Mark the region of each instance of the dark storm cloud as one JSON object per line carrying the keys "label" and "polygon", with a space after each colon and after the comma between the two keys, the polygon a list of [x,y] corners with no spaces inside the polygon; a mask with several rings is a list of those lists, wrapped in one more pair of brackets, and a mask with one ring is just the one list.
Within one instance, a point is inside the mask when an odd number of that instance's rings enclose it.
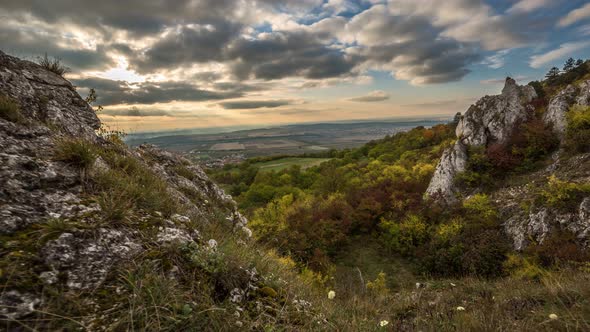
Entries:
{"label": "dark storm cloud", "polygon": [[136,68],[139,72],[150,72],[156,69],[167,68],[176,68],[180,66],[212,61],[222,61],[224,48],[230,41],[238,35],[242,28],[241,24],[235,24],[224,21],[220,21],[209,25],[201,25],[186,27],[182,27],[180,30],[169,33],[163,38],[158,41],[146,51],[144,56],[136,60],[132,67]]}
{"label": "dark storm cloud", "polygon": [[229,91],[214,91],[201,89],[191,84],[175,82],[147,82],[130,85],[123,81],[116,81],[99,78],[87,78],[89,79],[73,80],[74,84],[83,88],[93,88],[97,91],[98,97],[97,103],[102,105],[125,104],[148,104],[163,103],[175,101],[206,101],[219,100],[240,97],[244,94],[239,92]]}
{"label": "dark storm cloud", "polygon": [[[396,6],[375,5],[355,15],[329,17],[329,11],[320,12],[328,3],[323,0],[183,0],[169,1],[153,0],[103,1],[37,0],[2,0],[0,10],[6,18],[35,23],[19,29],[0,23],[0,46],[3,50],[18,54],[33,55],[46,52],[50,55],[59,57],[75,71],[102,70],[114,66],[113,55],[124,55],[130,68],[144,75],[185,68],[212,62],[224,64],[222,73],[209,72],[184,76],[207,85],[207,89],[188,83],[142,83],[134,89],[124,82],[111,89],[99,89],[100,103],[150,103],[176,101],[220,100],[270,88],[270,86],[246,84],[238,81],[250,79],[271,80],[294,77],[319,80],[331,78],[352,77],[372,69],[392,71],[396,78],[419,84],[445,83],[460,80],[469,73],[469,66],[481,59],[482,48],[499,49],[523,45],[538,37],[555,20],[516,13],[504,16],[487,11],[484,1],[449,0],[427,8],[414,0],[398,0]],[[267,28],[259,34],[252,31],[263,25],[270,25],[266,17],[251,17],[253,13],[265,13],[264,9],[279,12],[298,22],[307,21],[310,25],[286,31],[273,31]],[[68,40],[68,29],[78,29],[98,38],[100,44],[92,49],[84,49],[89,42]],[[216,82],[226,77],[229,69],[233,82]],[[137,39],[143,42],[128,46],[125,39]],[[66,47],[76,42],[84,45]],[[247,11],[255,7],[258,11]]]}
{"label": "dark storm cloud", "polygon": [[289,32],[272,33],[263,39],[252,40],[240,39],[231,44],[228,51],[227,57],[236,61],[233,66],[233,73],[240,78],[247,78],[252,76],[256,78],[269,80],[295,76],[316,79],[336,77],[348,74],[359,62],[358,58],[348,56],[338,50],[330,48],[321,42],[317,35],[308,32],[295,31]]}
{"label": "dark storm cloud", "polygon": [[61,0],[42,1],[36,0],[3,0],[0,6],[6,11],[14,13],[30,13],[40,19],[50,23],[56,23],[66,21],[73,22],[85,27],[103,28],[108,27],[125,30],[135,35],[146,35],[161,31],[164,27],[176,24],[181,24],[189,22],[209,23],[224,17],[228,18],[239,3],[233,0],[201,0],[197,1],[187,0],[164,1],[152,0],[124,0],[79,1]]}
{"label": "dark storm cloud", "polygon": [[223,102],[218,104],[225,109],[248,109],[269,108],[275,108],[287,105],[293,104],[293,100],[258,100],[250,101],[246,100],[244,101],[239,101]]}
{"label": "dark storm cloud", "polygon": [[364,56],[371,61],[383,64],[392,63],[392,68],[398,78],[410,80],[415,80],[422,84],[430,84],[457,81],[461,79],[471,71],[467,69],[469,65],[480,60],[481,56],[476,48],[472,45],[459,43],[453,40],[447,39],[437,39],[435,40],[416,40],[380,46],[373,46],[362,51]]}

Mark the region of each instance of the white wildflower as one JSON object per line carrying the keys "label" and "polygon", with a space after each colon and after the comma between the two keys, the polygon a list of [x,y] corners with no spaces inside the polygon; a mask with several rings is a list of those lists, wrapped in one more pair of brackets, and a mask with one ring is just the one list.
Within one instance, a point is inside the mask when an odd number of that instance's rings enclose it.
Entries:
{"label": "white wildflower", "polygon": [[551,320],[555,320],[558,319],[558,315],[557,315],[553,313],[549,315],[549,317]]}
{"label": "white wildflower", "polygon": [[465,311],[465,308],[461,306],[459,306],[455,309],[458,311]]}
{"label": "white wildflower", "polygon": [[380,321],[379,325],[382,327],[384,327],[388,325],[390,323],[386,320],[381,320],[383,321]]}
{"label": "white wildflower", "polygon": [[332,300],[333,299],[334,299],[336,295],[335,291],[331,290],[328,293],[328,299]]}

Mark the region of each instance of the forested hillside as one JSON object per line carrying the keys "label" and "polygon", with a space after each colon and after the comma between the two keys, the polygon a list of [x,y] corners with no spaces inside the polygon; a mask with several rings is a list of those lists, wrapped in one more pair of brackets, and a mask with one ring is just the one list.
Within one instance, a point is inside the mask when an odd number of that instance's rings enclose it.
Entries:
{"label": "forested hillside", "polygon": [[[508,79],[504,94],[522,105],[509,127],[504,127],[505,138],[465,147],[465,167],[452,179],[453,199],[446,201],[426,192],[444,150],[452,151],[457,138],[454,133],[460,121],[477,121],[470,118],[494,116],[477,107],[494,107],[504,113],[503,100],[486,97],[468,112],[469,120],[458,114],[451,123],[427,128],[421,127],[367,144],[361,148],[325,153],[316,156],[331,159],[317,166],[303,170],[296,166],[278,171],[262,172],[254,165],[261,160],[255,159],[238,165],[210,171],[211,176],[234,196],[240,208],[249,218],[256,240],[294,261],[300,272],[313,275],[326,288],[336,288],[349,296],[361,295],[366,289],[357,285],[375,279],[364,286],[401,290],[425,279],[433,280],[483,278],[482,288],[507,279],[524,281],[532,287],[564,271],[587,271],[590,256],[585,235],[590,218],[585,209],[589,195],[590,109],[584,97],[587,93],[588,62],[579,62],[563,72],[552,69],[545,80],[528,84],[529,101],[523,98],[513,80]],[[523,240],[532,230],[520,230],[514,224],[519,213],[525,215],[528,224],[550,227]],[[559,124],[552,118],[561,95],[573,90],[564,105],[565,123]],[[544,305],[546,298],[519,305],[535,307]],[[545,217],[538,217],[536,211],[543,211]]]}

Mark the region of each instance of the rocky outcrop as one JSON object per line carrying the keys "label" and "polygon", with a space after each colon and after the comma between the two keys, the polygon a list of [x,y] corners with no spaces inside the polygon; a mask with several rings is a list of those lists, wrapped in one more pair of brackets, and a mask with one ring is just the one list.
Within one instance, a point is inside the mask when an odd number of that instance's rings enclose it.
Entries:
{"label": "rocky outcrop", "polygon": [[[163,181],[169,194],[179,206],[179,213],[167,217],[158,211],[133,210],[133,223],[149,225],[149,229],[140,230],[105,222],[101,205],[97,203],[97,194],[91,194],[89,177],[110,172],[109,164],[99,157],[87,171],[55,158],[56,146],[64,139],[82,139],[99,149],[113,144],[95,133],[101,124],[94,111],[67,80],[31,62],[18,59],[0,52],[0,94],[7,96],[18,104],[23,121],[16,122],[0,117],[0,235],[7,240],[0,245],[2,263],[11,262],[12,257],[22,257],[23,242],[33,235],[41,237],[30,244],[36,248],[25,254],[35,258],[35,266],[12,267],[26,270],[30,278],[48,286],[60,281],[67,290],[92,290],[100,286],[115,267],[146,252],[146,239],[160,246],[176,243],[200,245],[203,241],[194,226],[220,222],[234,229],[244,241],[252,233],[246,226],[247,220],[238,212],[235,202],[210,180],[200,168],[182,157],[145,145],[133,151],[120,145],[114,151],[122,157],[131,158],[141,167],[149,170]],[[21,285],[11,286],[19,280],[9,280],[0,297],[0,318],[17,319],[32,312],[43,303],[40,285]]]}
{"label": "rocky outcrop", "polygon": [[581,243],[588,245],[590,240],[590,197],[585,197],[572,209],[566,210],[545,206],[536,199],[539,192],[543,190],[546,185],[548,176],[553,175],[560,179],[570,182],[579,183],[590,183],[590,154],[581,154],[531,174],[523,175],[521,179],[515,179],[515,183],[527,183],[520,185],[509,185],[494,192],[490,196],[495,203],[504,221],[503,225],[507,234],[511,239],[515,250],[521,250],[525,248],[532,242],[541,243],[553,232],[557,230],[566,230],[575,235]]}
{"label": "rocky outcrop", "polygon": [[512,78],[507,78],[501,94],[494,96],[486,96],[482,98],[474,105],[470,107],[460,121],[456,129],[456,135],[465,145],[485,145],[489,142],[504,142],[511,134],[517,124],[527,119],[530,115],[531,108],[527,104],[535,98],[536,94],[534,88],[530,86],[519,86]]}
{"label": "rocky outcrop", "polygon": [[100,123],[94,111],[76,92],[70,83],[61,77],[33,63],[8,56],[0,51],[0,93],[11,98],[18,103],[23,117],[28,121],[26,125],[14,123],[0,118],[0,233],[10,233],[26,227],[35,222],[42,222],[50,218],[59,217],[70,218],[86,212],[94,206],[80,205],[80,175],[78,171],[52,158],[56,139],[65,135],[75,135],[93,141],[98,140],[94,130],[99,128]]}
{"label": "rocky outcrop", "polygon": [[576,95],[578,91],[573,85],[569,85],[550,100],[549,104],[545,113],[543,117],[544,122],[552,124],[555,131],[561,136],[565,133],[566,125],[566,114],[573,103],[574,103]]}
{"label": "rocky outcrop", "polygon": [[9,56],[0,51],[0,92],[18,101],[25,118],[45,124],[45,128],[57,128],[61,131],[73,136],[84,137],[91,140],[96,137],[95,132],[100,126],[100,121],[92,109],[76,91],[70,82],[58,75],[34,63]]}
{"label": "rocky outcrop", "polygon": [[452,148],[445,150],[437,167],[426,193],[431,197],[435,199],[439,199],[449,202],[455,201],[456,188],[454,184],[454,179],[458,173],[465,171],[467,159],[468,159],[467,154],[466,147],[459,139]]}
{"label": "rocky outcrop", "polygon": [[548,124],[552,124],[556,133],[562,138],[565,133],[566,127],[566,115],[570,108],[575,105],[586,106],[590,106],[590,80],[586,80],[577,85],[570,84],[556,95],[550,99],[549,104],[543,118],[544,122]]}
{"label": "rocky outcrop", "polygon": [[457,142],[453,147],[448,149],[444,152],[426,192],[430,197],[450,203],[456,200],[457,189],[454,184],[456,174],[465,170],[468,157],[466,150],[468,146],[475,146],[486,145],[491,142],[504,142],[514,130],[515,126],[528,118],[531,114],[532,108],[528,105],[536,96],[534,88],[530,86],[519,86],[512,78],[507,78],[501,94],[494,96],[485,96],[469,108],[458,123],[456,130]]}

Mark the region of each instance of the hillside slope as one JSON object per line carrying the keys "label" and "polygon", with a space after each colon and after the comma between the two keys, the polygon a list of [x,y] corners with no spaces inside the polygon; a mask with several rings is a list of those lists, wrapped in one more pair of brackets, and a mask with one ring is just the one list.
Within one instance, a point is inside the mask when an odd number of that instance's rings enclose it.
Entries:
{"label": "hillside slope", "polygon": [[[513,79],[508,78],[500,95],[484,97],[468,109],[459,122],[456,131],[457,140],[454,146],[444,152],[426,192],[436,200],[452,203],[476,192],[482,191],[482,184],[468,188],[461,184],[461,177],[470,172],[474,174],[475,168],[486,168],[481,165],[473,165],[473,159],[483,158],[492,165],[487,165],[501,171],[514,172],[512,164],[518,163],[513,150],[539,148],[528,138],[536,134],[531,130],[522,137],[522,132],[537,125],[537,141],[545,140],[549,143],[540,154],[552,152],[551,158],[536,158],[545,163],[541,170],[533,171],[522,170],[508,180],[501,174],[493,174],[494,170],[483,170],[493,176],[489,179],[504,184],[499,188],[489,191],[502,217],[506,233],[512,238],[513,246],[516,250],[522,250],[530,243],[541,243],[553,233],[563,230],[573,233],[583,243],[588,243],[590,232],[590,192],[582,190],[574,205],[567,209],[546,205],[537,198],[548,184],[548,178],[553,177],[553,184],[566,183],[584,185],[590,183],[590,153],[583,149],[574,153],[566,151],[567,145],[568,116],[570,109],[580,108],[584,110],[590,106],[590,79],[581,79],[555,91],[553,96],[539,96],[532,85],[518,86]],[[528,146],[516,146],[518,140],[529,139]],[[544,93],[543,88],[539,86],[539,93]],[[474,153],[479,148],[480,154]]]}
{"label": "hillside slope", "polygon": [[298,284],[296,280],[285,286],[291,272],[272,253],[262,254],[250,241],[251,232],[232,199],[210,181],[200,168],[183,158],[150,146],[128,149],[115,133],[103,130],[101,135],[95,134],[101,125],[94,111],[68,81],[34,63],[17,59],[0,52],[0,317],[6,330],[187,330],[230,330],[241,327],[260,328],[266,325],[289,327],[315,323],[315,316],[291,290]]}

